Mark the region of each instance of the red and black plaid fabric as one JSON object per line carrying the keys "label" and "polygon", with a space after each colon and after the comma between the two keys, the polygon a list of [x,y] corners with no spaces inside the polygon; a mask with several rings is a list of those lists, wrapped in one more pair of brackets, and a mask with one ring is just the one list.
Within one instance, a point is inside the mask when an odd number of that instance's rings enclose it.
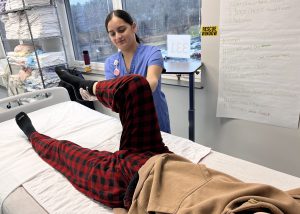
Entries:
{"label": "red and black plaid fabric", "polygon": [[39,133],[35,132],[29,137],[33,147],[40,157],[60,172],[81,192],[91,198],[100,202],[109,207],[124,207],[124,198],[127,187],[131,179],[134,175],[147,160],[154,155],[163,153],[170,152],[163,142],[161,136],[151,90],[147,81],[144,77],[136,75],[130,75],[115,79],[98,82],[96,91],[96,95],[99,101],[116,112],[119,112],[120,118],[123,128],[120,144],[119,151],[113,153],[105,151],[92,150],[78,146],[78,145],[69,141],[57,140]]}

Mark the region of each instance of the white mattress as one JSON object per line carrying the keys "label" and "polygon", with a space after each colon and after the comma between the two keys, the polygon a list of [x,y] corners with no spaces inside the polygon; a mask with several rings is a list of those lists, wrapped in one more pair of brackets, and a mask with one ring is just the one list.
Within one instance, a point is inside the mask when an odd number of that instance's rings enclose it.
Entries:
{"label": "white mattress", "polygon": [[[25,136],[17,126],[14,120],[9,120],[0,124],[0,134],[1,138],[0,149],[0,200],[1,204],[11,192],[21,185],[46,212],[51,213],[62,213],[66,214],[71,213],[111,213],[111,209],[89,199],[73,188],[73,186],[61,175],[41,160],[32,149]],[[114,151],[118,149],[119,142],[121,131],[121,125],[119,120],[89,109],[75,102],[70,101],[55,105],[30,113],[29,115],[37,131],[55,138],[69,140],[74,142],[84,147],[101,150]],[[196,163],[210,152],[210,148],[205,147],[185,139],[168,134],[162,132],[164,141],[170,150],[191,160]],[[6,210],[5,213],[13,213]]]}

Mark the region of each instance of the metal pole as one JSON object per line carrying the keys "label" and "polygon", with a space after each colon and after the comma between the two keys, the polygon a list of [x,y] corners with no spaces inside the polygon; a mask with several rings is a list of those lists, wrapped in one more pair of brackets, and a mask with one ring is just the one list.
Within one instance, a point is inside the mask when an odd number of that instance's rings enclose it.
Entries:
{"label": "metal pole", "polygon": [[195,99],[194,92],[194,72],[191,72],[189,75],[189,95],[190,93],[189,100],[189,105],[190,103],[189,112],[189,138],[191,141],[195,141],[195,117],[194,100]]}
{"label": "metal pole", "polygon": [[55,0],[53,0],[53,5],[55,9],[56,16],[58,21],[58,25],[60,33],[62,43],[64,54],[66,67],[68,67],[67,61],[68,62],[66,51],[64,39],[63,37],[61,24],[57,10],[57,6]]}
{"label": "metal pole", "polygon": [[22,0],[24,10],[27,22],[28,28],[30,34],[30,38],[34,48],[34,51],[38,67],[39,72],[41,77],[42,84],[44,89],[46,88],[45,85],[43,76],[42,72],[42,68],[41,68],[37,52],[37,49],[36,49],[34,41],[32,32],[30,22],[29,24],[29,20],[27,12],[25,9],[25,4],[24,0]]}

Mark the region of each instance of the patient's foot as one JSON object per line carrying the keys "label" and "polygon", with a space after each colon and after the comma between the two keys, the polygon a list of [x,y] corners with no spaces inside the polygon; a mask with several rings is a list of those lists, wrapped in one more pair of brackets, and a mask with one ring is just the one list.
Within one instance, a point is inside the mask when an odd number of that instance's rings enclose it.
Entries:
{"label": "patient's foot", "polygon": [[28,138],[29,138],[32,133],[36,131],[32,124],[32,123],[30,119],[26,113],[22,112],[18,113],[15,117],[15,119],[17,124],[20,128],[25,134]]}
{"label": "patient's foot", "polygon": [[55,70],[60,79],[70,84],[74,87],[75,90],[79,91],[80,88],[82,88],[86,90],[91,94],[93,94],[93,86],[96,81],[85,80],[79,77],[72,75],[68,72],[68,70],[63,67],[56,67]]}

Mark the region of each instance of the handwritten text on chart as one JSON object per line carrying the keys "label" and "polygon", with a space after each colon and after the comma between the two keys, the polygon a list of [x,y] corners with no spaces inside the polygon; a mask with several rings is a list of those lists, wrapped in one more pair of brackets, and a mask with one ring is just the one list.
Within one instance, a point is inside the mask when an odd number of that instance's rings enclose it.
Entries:
{"label": "handwritten text on chart", "polygon": [[299,36],[300,22],[295,20],[300,20],[300,5],[298,0],[228,0],[221,2],[220,33],[219,90],[217,112],[217,116],[243,119],[287,127],[294,128],[298,128],[300,108],[300,38]]}

